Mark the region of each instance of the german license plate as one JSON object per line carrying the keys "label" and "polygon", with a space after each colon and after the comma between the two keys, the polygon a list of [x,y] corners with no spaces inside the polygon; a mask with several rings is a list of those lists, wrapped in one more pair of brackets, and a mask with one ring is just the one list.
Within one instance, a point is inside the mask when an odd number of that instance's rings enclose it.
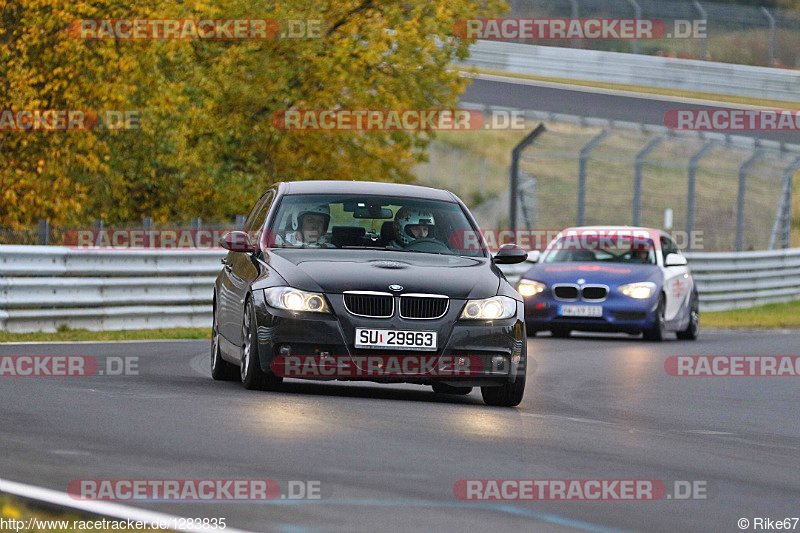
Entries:
{"label": "german license plate", "polygon": [[562,316],[585,317],[602,317],[602,306],[576,305],[564,305],[559,307],[559,314]]}
{"label": "german license plate", "polygon": [[405,331],[361,328],[356,328],[355,343],[355,348],[374,348],[395,349],[418,350],[437,350],[437,333],[433,331]]}

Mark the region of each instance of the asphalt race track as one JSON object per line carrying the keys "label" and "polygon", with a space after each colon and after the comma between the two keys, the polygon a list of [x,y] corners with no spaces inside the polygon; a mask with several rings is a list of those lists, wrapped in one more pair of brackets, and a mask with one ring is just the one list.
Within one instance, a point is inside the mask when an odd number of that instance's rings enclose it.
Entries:
{"label": "asphalt race track", "polygon": [[[533,81],[519,80],[508,82],[480,79],[474,79],[460,99],[465,102],[525,109],[647,124],[664,125],[664,117],[667,112],[674,109],[701,109],[710,110],[727,108],[678,102],[662,96],[642,94],[638,96],[610,94],[587,87],[553,87]],[[737,131],[732,134],[791,143],[800,143],[796,131]]]}
{"label": "asphalt race track", "polygon": [[[413,530],[430,531],[738,531],[737,519],[797,517],[800,513],[798,377],[669,377],[662,364],[669,355],[795,355],[800,353],[800,332],[738,332],[704,331],[697,342],[648,343],[625,336],[586,336],[563,340],[540,336],[529,340],[529,357],[536,359],[536,368],[529,368],[527,395],[518,409],[484,407],[478,390],[467,396],[438,396],[424,387],[288,381],[282,392],[249,392],[236,383],[213,382],[207,368],[209,341],[172,341],[128,343],[0,344],[0,355],[93,355],[103,365],[105,357],[139,357],[139,375],[122,377],[0,377],[0,450],[0,477],[62,491],[72,479],[275,479],[283,488],[289,480],[320,480],[324,499],[305,501],[276,500],[270,503],[140,503],[135,506],[188,517],[226,517],[230,526],[248,530],[285,532]],[[457,500],[452,487],[460,479],[513,479],[650,479],[702,481],[708,484],[709,499],[644,501],[478,502]]]}

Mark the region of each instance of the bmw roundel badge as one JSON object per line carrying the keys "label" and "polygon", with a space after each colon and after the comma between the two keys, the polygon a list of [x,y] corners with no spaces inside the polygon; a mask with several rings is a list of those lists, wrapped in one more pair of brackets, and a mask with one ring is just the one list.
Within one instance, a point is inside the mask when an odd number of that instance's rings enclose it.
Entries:
{"label": "bmw roundel badge", "polygon": [[393,284],[389,286],[389,289],[393,291],[402,291],[403,289],[403,287],[401,285]]}

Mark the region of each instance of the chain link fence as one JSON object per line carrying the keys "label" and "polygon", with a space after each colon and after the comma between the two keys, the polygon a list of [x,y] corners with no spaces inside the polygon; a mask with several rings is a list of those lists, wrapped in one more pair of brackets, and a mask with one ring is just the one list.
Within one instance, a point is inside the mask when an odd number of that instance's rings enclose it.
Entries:
{"label": "chain link fence", "polygon": [[[638,225],[684,232],[687,237],[687,248],[691,250],[690,234],[701,232],[704,251],[763,250],[789,246],[791,226],[791,186],[793,174],[800,166],[800,154],[756,146],[748,149],[727,145],[722,141],[672,135],[654,131],[579,126],[548,122],[546,129],[521,155],[518,162],[520,177],[516,201],[518,208],[515,227],[510,219],[498,215],[493,222],[485,219],[481,223],[513,229],[545,228],[556,229],[577,225]],[[477,207],[484,217],[489,213]]]}
{"label": "chain link fence", "polygon": [[[654,0],[508,0],[512,9],[510,17],[519,18],[643,18],[660,19],[665,23],[667,36],[656,40],[556,40],[516,41],[541,45],[580,48],[706,60],[751,65],[790,68],[800,68],[800,10],[779,9],[698,1]],[[705,21],[705,37],[677,37],[682,28],[676,26],[676,21]]]}

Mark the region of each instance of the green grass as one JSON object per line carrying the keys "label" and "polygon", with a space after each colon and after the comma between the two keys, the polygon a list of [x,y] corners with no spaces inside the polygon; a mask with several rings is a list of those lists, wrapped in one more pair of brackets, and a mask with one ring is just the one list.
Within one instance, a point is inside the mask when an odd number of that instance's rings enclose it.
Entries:
{"label": "green grass", "polygon": [[717,328],[800,328],[800,300],[791,302],[771,304],[744,309],[716,312],[704,312],[700,314],[700,322],[702,327]]}
{"label": "green grass", "polygon": [[[74,512],[62,512],[54,511],[50,508],[39,508],[32,504],[23,503],[19,498],[6,494],[0,494],[0,517],[6,521],[11,520],[24,521],[26,526],[17,531],[36,533],[62,532],[67,533],[83,533],[90,530],[81,526],[88,526],[79,522],[92,522],[93,530],[98,530],[96,526],[103,525],[94,523],[104,519],[93,515],[85,515]],[[32,518],[47,521],[68,521],[68,527],[62,528],[54,524],[45,529],[43,524],[39,524],[40,527],[27,528],[27,521]],[[152,529],[148,527],[136,531],[172,531],[163,529]],[[2,530],[14,531],[14,528],[7,527]],[[107,523],[113,520],[106,518]],[[122,525],[125,521],[119,520]],[[71,526],[78,525],[77,529]]]}
{"label": "green grass", "polygon": [[178,339],[210,339],[210,327],[208,328],[180,328],[108,331],[92,331],[81,329],[69,329],[61,328],[56,332],[13,333],[5,331],[0,331],[0,342],[60,342],[93,341],[145,340]]}

